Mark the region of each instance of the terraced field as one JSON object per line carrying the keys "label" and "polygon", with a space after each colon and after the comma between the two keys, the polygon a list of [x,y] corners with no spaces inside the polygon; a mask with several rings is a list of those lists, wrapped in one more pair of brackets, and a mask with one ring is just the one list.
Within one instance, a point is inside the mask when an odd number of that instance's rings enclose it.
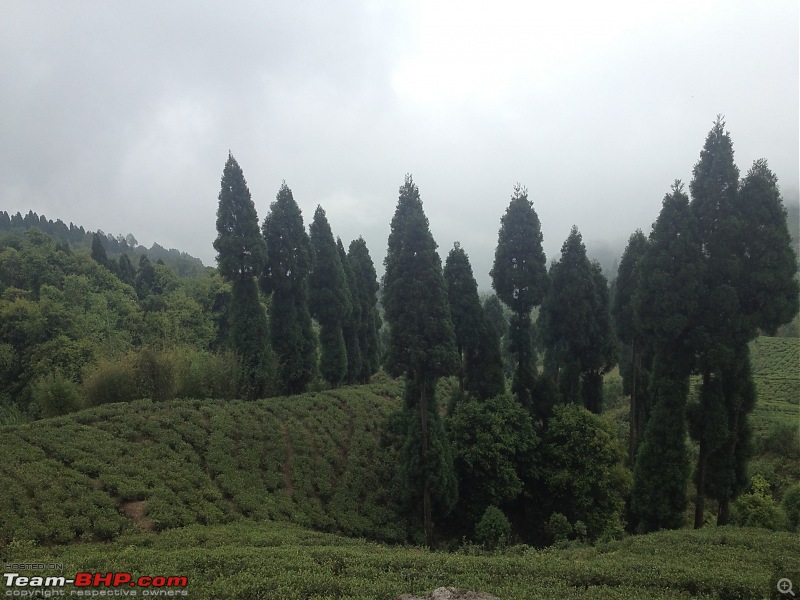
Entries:
{"label": "terraced field", "polygon": [[777,424],[793,423],[800,428],[800,338],[759,337],[751,343],[751,356],[758,397],[757,404],[752,416],[752,420],[756,435],[762,434]]}

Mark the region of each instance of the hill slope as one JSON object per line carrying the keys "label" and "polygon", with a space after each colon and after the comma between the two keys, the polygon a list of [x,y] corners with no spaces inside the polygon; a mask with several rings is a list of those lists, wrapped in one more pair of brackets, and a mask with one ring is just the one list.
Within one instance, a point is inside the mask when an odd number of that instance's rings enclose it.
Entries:
{"label": "hill slope", "polygon": [[775,586],[779,578],[800,576],[800,535],[730,527],[674,531],[633,537],[591,548],[583,547],[539,551],[518,547],[497,555],[433,552],[411,547],[394,547],[305,530],[289,523],[239,522],[235,524],[174,529],[157,536],[151,533],[129,534],[111,544],[79,544],[40,550],[19,544],[13,550],[14,561],[65,564],[64,576],[75,575],[70,569],[88,571],[132,571],[135,576],[186,576],[188,596],[195,600],[256,598],[288,600],[313,599],[391,599],[408,592],[423,594],[443,585],[488,592],[506,600],[564,599],[719,598],[729,599],[780,598]]}
{"label": "hill slope", "polygon": [[[42,543],[64,543],[74,540],[112,539],[132,528],[161,530],[195,523],[206,524],[224,523],[240,517],[283,520],[325,531],[387,539],[402,539],[406,533],[391,496],[393,470],[380,462],[392,459],[380,447],[380,427],[395,406],[401,389],[397,383],[388,380],[370,385],[255,402],[181,401],[154,403],[148,400],[103,406],[67,416],[4,429],[0,438],[0,488],[0,542],[23,538]],[[386,473],[389,481],[378,481],[379,473]]]}

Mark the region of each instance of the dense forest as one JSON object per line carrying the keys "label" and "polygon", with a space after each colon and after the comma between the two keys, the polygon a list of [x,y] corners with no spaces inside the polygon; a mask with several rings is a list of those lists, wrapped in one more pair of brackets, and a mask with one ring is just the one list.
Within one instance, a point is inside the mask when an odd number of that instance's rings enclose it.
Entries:
{"label": "dense forest", "polygon": [[[750,416],[756,401],[750,346],[759,335],[798,334],[798,261],[776,177],[762,158],[741,178],[724,120],[718,118],[706,139],[688,186],[677,180],[665,196],[651,232],[634,231],[610,283],[598,262],[589,260],[580,230],[574,226],[549,266],[542,248],[542,227],[527,189],[517,184],[500,223],[491,279],[494,294],[480,296],[466,249],[456,241],[442,264],[414,177],[407,175],[400,189],[380,282],[364,238],[345,243],[334,235],[323,208],[318,206],[307,228],[290,188],[284,183],[260,222],[241,167],[230,153],[222,173],[217,216],[216,270],[179,251],[140,247],[132,235],[115,237],[40,216],[0,213],[0,415],[5,425],[138,398],[253,400],[366,384],[381,370],[403,384],[403,405],[381,423],[381,444],[395,456],[401,511],[411,524],[408,537],[430,546],[469,537],[491,548],[512,538],[540,545],[568,539],[591,540],[683,527],[692,508],[694,526],[743,522],[761,509],[746,466],[754,448]],[[626,448],[604,418],[606,375],[618,368],[623,394],[630,399]],[[800,506],[800,486],[785,492],[784,524],[796,529]]]}

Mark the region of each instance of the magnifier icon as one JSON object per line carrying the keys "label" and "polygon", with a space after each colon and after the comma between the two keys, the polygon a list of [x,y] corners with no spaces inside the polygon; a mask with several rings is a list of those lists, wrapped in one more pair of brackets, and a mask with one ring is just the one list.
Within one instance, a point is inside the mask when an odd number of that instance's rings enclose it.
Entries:
{"label": "magnifier icon", "polygon": [[780,593],[785,595],[788,594],[795,598],[795,594],[793,590],[793,584],[791,580],[787,578],[781,578],[777,583],[777,589]]}

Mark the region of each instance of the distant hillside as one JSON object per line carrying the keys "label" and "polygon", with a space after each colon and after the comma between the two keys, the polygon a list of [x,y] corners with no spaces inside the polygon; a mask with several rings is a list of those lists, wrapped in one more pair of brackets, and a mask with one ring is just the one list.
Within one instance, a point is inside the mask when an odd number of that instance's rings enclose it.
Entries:
{"label": "distant hillside", "polygon": [[149,249],[139,244],[132,234],[112,236],[100,230],[94,232],[75,225],[71,221],[68,226],[60,219],[54,221],[30,211],[24,216],[18,212],[12,215],[5,211],[0,211],[0,233],[8,233],[22,237],[27,229],[35,227],[60,242],[65,242],[74,248],[83,248],[90,249],[94,234],[98,232],[103,242],[104,248],[110,257],[115,257],[121,254],[147,255],[151,262],[161,260],[180,276],[192,276],[201,274],[207,269],[200,259],[175,249],[166,249],[155,242]]}
{"label": "distant hillside", "polygon": [[3,429],[0,438],[0,489],[0,547],[13,539],[29,539],[41,544],[110,539],[129,529],[162,530],[195,523],[206,524],[224,523],[244,517],[287,521],[320,530],[387,540],[403,540],[406,534],[393,492],[394,462],[380,447],[380,430],[384,420],[398,405],[401,385],[389,379],[371,385],[258,401],[173,401],[156,404],[148,400],[106,405],[66,416]]}

